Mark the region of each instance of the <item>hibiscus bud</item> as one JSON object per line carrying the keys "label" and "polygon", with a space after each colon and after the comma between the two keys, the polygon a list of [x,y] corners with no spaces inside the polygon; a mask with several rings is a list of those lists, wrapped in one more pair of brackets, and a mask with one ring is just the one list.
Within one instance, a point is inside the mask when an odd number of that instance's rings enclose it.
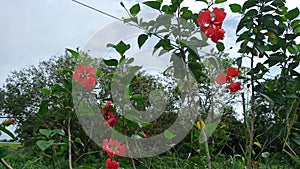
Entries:
{"label": "hibiscus bud", "polygon": [[125,7],[125,6],[123,2],[120,2],[120,4],[124,9]]}
{"label": "hibiscus bud", "polygon": [[11,118],[9,119],[10,123],[11,124],[15,124],[16,122],[17,121],[13,118]]}
{"label": "hibiscus bud", "polygon": [[200,121],[197,121],[197,127],[199,130],[203,130],[201,129],[205,127],[205,125],[204,121],[201,120],[201,124]]}
{"label": "hibiscus bud", "polygon": [[11,119],[8,119],[2,122],[2,125],[7,126],[12,125],[10,124],[15,124],[16,122],[17,121],[13,118],[9,118]]}
{"label": "hibiscus bud", "polygon": [[142,137],[143,138],[148,138],[148,136],[144,133]]}

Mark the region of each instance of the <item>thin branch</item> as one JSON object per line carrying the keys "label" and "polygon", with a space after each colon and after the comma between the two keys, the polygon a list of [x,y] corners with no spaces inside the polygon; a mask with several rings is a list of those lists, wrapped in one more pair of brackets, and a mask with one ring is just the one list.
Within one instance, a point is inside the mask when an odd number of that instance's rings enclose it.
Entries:
{"label": "thin branch", "polygon": [[68,148],[69,162],[69,168],[72,169],[72,147],[71,132],[71,112],[69,112],[68,121]]}
{"label": "thin branch", "polygon": [[2,158],[1,157],[0,162],[6,169],[14,169]]}
{"label": "thin branch", "polygon": [[124,20],[117,17],[112,15],[100,10],[88,5],[83,3],[76,0],[71,0],[74,2],[86,7],[102,14],[117,20],[122,21]]}

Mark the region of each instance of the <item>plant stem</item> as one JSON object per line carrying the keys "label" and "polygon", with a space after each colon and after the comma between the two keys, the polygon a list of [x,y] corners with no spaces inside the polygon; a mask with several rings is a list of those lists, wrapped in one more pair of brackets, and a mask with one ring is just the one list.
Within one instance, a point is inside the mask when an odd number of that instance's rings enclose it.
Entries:
{"label": "plant stem", "polygon": [[248,119],[249,117],[248,124],[248,131],[249,137],[247,149],[246,153],[246,157],[247,161],[246,168],[249,169],[251,168],[252,152],[252,148],[254,136],[254,131],[255,113],[255,99],[254,82],[254,74],[253,70],[254,66],[254,55],[252,55],[251,58],[251,76],[250,80],[251,86],[251,102],[250,100],[251,108],[250,113]]}
{"label": "plant stem", "polygon": [[55,166],[55,150],[54,145],[51,146],[52,152],[52,157],[51,155],[52,159],[51,157],[52,165],[53,169],[57,168]]}
{"label": "plant stem", "polygon": [[72,169],[72,144],[71,140],[72,142],[71,137],[71,112],[69,112],[68,121],[68,149],[69,163],[69,168]]}

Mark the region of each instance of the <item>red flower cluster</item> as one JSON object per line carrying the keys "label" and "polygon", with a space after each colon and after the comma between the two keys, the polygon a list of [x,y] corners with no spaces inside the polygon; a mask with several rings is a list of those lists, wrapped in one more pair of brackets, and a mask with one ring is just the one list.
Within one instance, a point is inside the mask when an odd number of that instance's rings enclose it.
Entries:
{"label": "red flower cluster", "polygon": [[200,27],[207,37],[210,37],[213,42],[218,43],[218,40],[223,40],[224,38],[225,31],[222,29],[222,25],[224,20],[226,16],[226,13],[222,10],[218,8],[213,8],[213,16],[214,14],[213,20],[211,16],[211,11],[207,10],[200,12],[198,18],[197,17],[197,22]]}
{"label": "red flower cluster", "polygon": [[84,66],[81,64],[77,66],[75,72],[72,77],[85,88],[88,90],[92,90],[95,87],[96,83],[96,74],[93,68],[88,66]]}
{"label": "red flower cluster", "polygon": [[104,124],[106,126],[115,126],[117,124],[118,120],[115,115],[111,112],[111,110],[113,107],[113,103],[110,101],[109,101],[103,106],[102,107],[102,112],[103,110],[104,117],[106,120]]}
{"label": "red flower cluster", "polygon": [[120,165],[119,162],[118,162],[114,160],[113,159],[114,156],[125,156],[126,147],[125,145],[121,145],[121,143],[116,140],[109,139],[104,139],[103,142],[102,146],[102,150],[106,152],[109,157],[106,161],[106,169],[118,169]]}
{"label": "red flower cluster", "polygon": [[[231,67],[226,70],[226,75],[222,73],[218,74],[216,78],[216,83],[220,85],[222,85],[226,83],[227,82],[229,82],[233,80],[231,79],[239,75],[240,74],[240,70],[239,69],[233,68]],[[226,87],[233,93],[234,93],[240,90],[241,88],[241,82],[232,82]]]}

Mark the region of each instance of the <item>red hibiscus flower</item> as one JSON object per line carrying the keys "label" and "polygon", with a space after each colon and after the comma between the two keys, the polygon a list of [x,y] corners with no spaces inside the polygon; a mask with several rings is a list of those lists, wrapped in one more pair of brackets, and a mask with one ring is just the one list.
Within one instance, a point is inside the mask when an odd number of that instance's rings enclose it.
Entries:
{"label": "red hibiscus flower", "polygon": [[102,150],[103,150],[107,153],[110,158],[112,158],[114,156],[123,156],[121,157],[125,156],[126,146],[127,145],[121,145],[121,143],[116,140],[109,139],[108,141],[108,139],[104,139],[103,142],[102,146]]}
{"label": "red hibiscus flower", "polygon": [[114,106],[112,102],[110,101],[109,101],[104,105],[103,104],[102,109],[105,116],[107,116],[110,111],[108,109],[112,108]]}
{"label": "red hibiscus flower", "polygon": [[222,85],[226,83],[227,81],[227,76],[225,74],[221,73],[219,74],[218,74],[216,78],[216,82],[218,85]]}
{"label": "red hibiscus flower", "polygon": [[227,76],[231,78],[234,77],[238,76],[240,73],[239,67],[238,69],[231,67],[227,69],[226,74]]}
{"label": "red hibiscus flower", "polygon": [[118,169],[120,165],[119,162],[116,161],[110,158],[109,157],[106,161],[106,169]]}
{"label": "red hibiscus flower", "polygon": [[76,70],[72,77],[85,88],[88,90],[92,90],[95,87],[96,83],[96,74],[93,68],[88,66],[84,66],[81,64],[76,67]]}
{"label": "red hibiscus flower", "polygon": [[214,16],[213,20],[211,17],[211,12],[208,10],[204,11],[199,13],[199,15],[197,19],[197,22],[200,27],[208,38],[209,36],[213,42],[217,43],[219,39],[220,40],[223,40],[224,38],[225,31],[221,28],[224,20],[226,16],[226,13],[222,10],[218,8],[213,8],[213,12]]}
{"label": "red hibiscus flower", "polygon": [[241,82],[232,82],[231,84],[227,86],[228,89],[233,93],[234,93],[241,89]]}
{"label": "red hibiscus flower", "polygon": [[116,125],[118,120],[117,119],[113,113],[111,112],[107,112],[106,117],[107,119],[104,124],[106,126],[115,126]]}

